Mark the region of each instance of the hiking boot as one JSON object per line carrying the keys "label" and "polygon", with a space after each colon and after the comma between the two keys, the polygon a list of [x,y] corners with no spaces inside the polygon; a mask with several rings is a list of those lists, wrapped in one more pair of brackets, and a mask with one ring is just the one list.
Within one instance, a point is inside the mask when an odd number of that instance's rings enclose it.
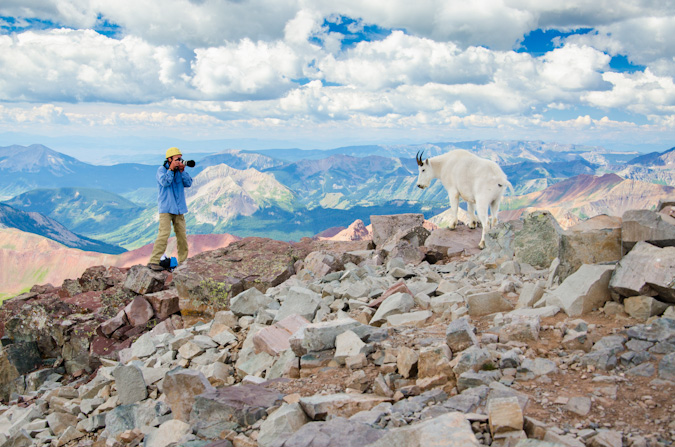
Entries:
{"label": "hiking boot", "polygon": [[166,270],[161,265],[154,263],[149,263],[148,262],[147,267],[154,271],[161,271]]}

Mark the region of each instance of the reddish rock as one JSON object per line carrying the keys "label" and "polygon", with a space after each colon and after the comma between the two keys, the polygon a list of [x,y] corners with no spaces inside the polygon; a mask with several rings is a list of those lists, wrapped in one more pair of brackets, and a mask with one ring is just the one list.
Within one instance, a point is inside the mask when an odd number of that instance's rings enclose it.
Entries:
{"label": "reddish rock", "polygon": [[392,295],[396,293],[406,293],[412,296],[414,295],[409,289],[405,283],[405,281],[401,279],[384,292],[382,295],[368,304],[369,307],[376,308],[387,298]]}
{"label": "reddish rock", "polygon": [[265,352],[273,356],[275,356],[284,351],[290,348],[289,338],[300,328],[310,323],[309,321],[302,317],[297,315],[292,315],[283,319],[271,326],[262,329],[254,335],[253,340],[256,352]]}
{"label": "reddish rock", "polygon": [[311,244],[292,244],[264,238],[251,237],[231,244],[227,247],[200,254],[189,259],[174,271],[174,282],[181,300],[180,306],[183,316],[204,317],[212,318],[216,311],[226,309],[230,298],[253,286],[264,292],[270,287],[280,284],[295,273],[294,264],[298,259],[303,259],[311,250]]}
{"label": "reddish rock", "polygon": [[101,291],[120,284],[124,280],[125,274],[125,269],[114,267],[95,266],[87,269],[78,280],[83,292],[94,291]]}
{"label": "reddish rock", "polygon": [[452,257],[464,254],[475,254],[479,252],[478,244],[482,235],[480,230],[473,230],[465,225],[458,225],[453,231],[448,228],[442,228],[432,231],[424,244],[428,248],[439,252],[448,257]]}
{"label": "reddish rock", "polygon": [[147,294],[159,291],[163,289],[166,278],[164,272],[156,272],[145,266],[137,265],[130,268],[128,273],[124,282],[124,287],[138,294]]}
{"label": "reddish rock", "polygon": [[118,329],[123,326],[127,323],[126,313],[122,309],[116,316],[100,324],[100,329],[102,334],[108,337],[114,332]]}
{"label": "reddish rock", "polygon": [[154,313],[152,306],[145,298],[140,296],[136,298],[124,308],[124,311],[130,324],[134,327],[144,325],[153,317]]}
{"label": "reddish rock", "polygon": [[168,318],[172,314],[180,312],[178,292],[174,289],[170,289],[146,295],[145,297],[151,305],[157,318],[161,320]]}
{"label": "reddish rock", "polygon": [[374,243],[378,247],[386,242],[393,235],[400,231],[422,226],[424,222],[424,216],[421,214],[400,214],[396,215],[371,215],[370,218],[372,226],[372,238]]}

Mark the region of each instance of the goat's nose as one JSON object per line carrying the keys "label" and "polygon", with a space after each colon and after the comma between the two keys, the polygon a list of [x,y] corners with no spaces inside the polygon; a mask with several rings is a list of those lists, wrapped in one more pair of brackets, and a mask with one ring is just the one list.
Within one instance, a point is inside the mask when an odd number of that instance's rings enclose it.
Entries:
{"label": "goat's nose", "polygon": [[418,184],[418,186],[417,184],[418,188],[423,189],[425,188],[423,186]]}

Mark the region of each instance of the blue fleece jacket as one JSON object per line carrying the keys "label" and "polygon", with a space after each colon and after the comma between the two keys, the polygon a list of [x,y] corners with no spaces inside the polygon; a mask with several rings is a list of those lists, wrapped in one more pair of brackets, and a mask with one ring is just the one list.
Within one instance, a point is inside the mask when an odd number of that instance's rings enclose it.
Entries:
{"label": "blue fleece jacket", "polygon": [[184,188],[191,186],[193,180],[187,171],[171,171],[164,166],[160,166],[157,172],[156,177],[159,188],[158,195],[158,213],[185,214],[188,212],[185,197]]}

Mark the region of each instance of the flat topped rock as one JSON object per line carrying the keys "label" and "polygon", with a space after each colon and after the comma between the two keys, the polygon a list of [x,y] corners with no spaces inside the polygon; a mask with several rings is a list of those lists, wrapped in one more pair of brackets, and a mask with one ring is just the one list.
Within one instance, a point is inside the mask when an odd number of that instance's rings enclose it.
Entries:
{"label": "flat topped rock", "polygon": [[190,423],[195,428],[198,435],[211,439],[219,439],[220,434],[225,430],[229,430],[241,427],[248,427],[267,415],[267,409],[280,405],[283,401],[283,395],[277,391],[271,390],[259,385],[247,383],[240,385],[227,387],[208,391],[195,397],[195,401],[190,416]]}
{"label": "flat topped rock", "polygon": [[223,248],[199,254],[190,258],[175,270],[173,278],[181,300],[181,312],[186,313],[201,313],[211,316],[216,310],[226,309],[229,299],[252,287],[264,292],[269,288],[280,284],[295,273],[294,264],[298,259],[302,259],[309,253],[309,247],[301,244],[293,244],[265,238],[249,237]]}

